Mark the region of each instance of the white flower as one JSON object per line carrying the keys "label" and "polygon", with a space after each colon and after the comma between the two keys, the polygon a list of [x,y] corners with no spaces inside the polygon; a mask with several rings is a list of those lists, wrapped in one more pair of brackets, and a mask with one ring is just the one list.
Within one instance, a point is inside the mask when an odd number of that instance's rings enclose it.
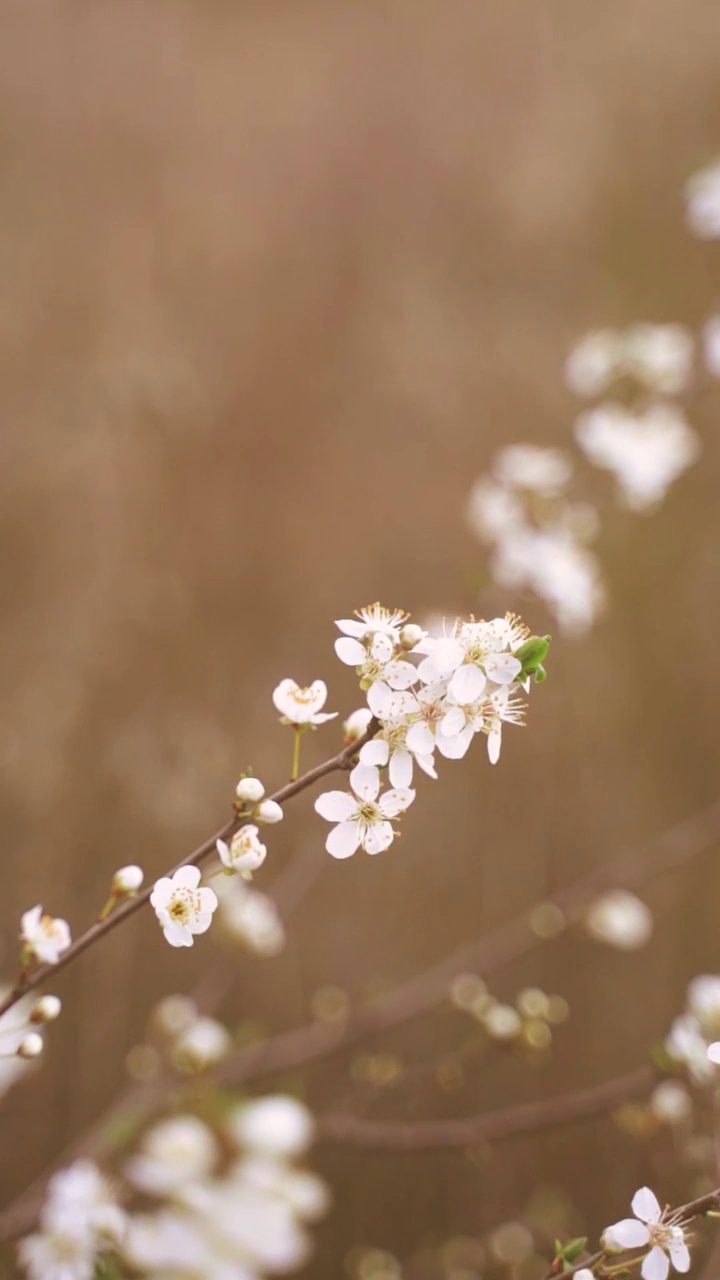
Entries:
{"label": "white flower", "polygon": [[720,237],[720,163],[715,163],[710,166],[692,175],[685,187],[687,220],[691,232],[700,239],[712,239]]}
{"label": "white flower", "polygon": [[271,799],[264,799],[254,808],[253,815],[257,821],[267,824],[274,824],[280,822],[283,818],[284,814],[280,804]]}
{"label": "white flower", "polygon": [[589,332],[571,352],[567,359],[564,370],[566,383],[572,392],[583,398],[593,398],[603,392],[614,378],[621,355],[621,343],[615,330],[607,329]]}
{"label": "white flower", "polygon": [[327,838],[325,848],[335,858],[349,858],[361,845],[367,853],[376,854],[388,848],[396,835],[390,820],[399,816],[414,801],[415,793],[409,789],[390,790],[380,795],[380,777],[378,769],[361,763],[350,774],[351,793],[333,791],[322,794],[315,802],[315,809],[324,819],[338,824]]}
{"label": "white flower", "polygon": [[678,395],[687,387],[692,370],[694,351],[693,337],[687,329],[677,324],[656,325],[643,323],[631,326],[623,336],[624,366],[637,380],[660,395]]}
{"label": "white flower", "polygon": [[355,668],[363,686],[367,688],[377,681],[382,681],[393,690],[407,690],[417,681],[417,667],[401,658],[396,657],[396,648],[392,639],[386,633],[377,633],[368,640],[367,648],[358,638],[342,637],[335,641],[335,652],[342,662]]}
{"label": "white flower", "polygon": [[579,445],[594,464],[613,472],[618,480],[624,502],[631,509],[637,511],[647,510],[662,500],[670,486],[699,456],[700,444],[697,435],[688,425],[680,409],[665,403],[654,404],[642,414],[633,414],[617,404],[607,403],[579,417],[575,425],[575,434]]}
{"label": "white flower", "polygon": [[193,946],[194,935],[203,933],[209,929],[218,902],[214,892],[206,887],[200,888],[201,872],[197,866],[185,866],[176,871],[172,878],[164,877],[156,882],[150,898],[150,902],[163,929],[165,938],[172,947]]}
{"label": "white flower", "polygon": [[115,1243],[122,1237],[126,1223],[126,1215],[114,1201],[113,1188],[91,1160],[81,1159],[52,1176],[48,1181],[47,1198],[41,1214],[41,1223],[44,1229],[59,1231],[78,1223],[83,1230],[89,1228],[100,1240],[98,1244]]}
{"label": "white flower", "polygon": [[653,920],[650,910],[638,897],[624,890],[613,890],[596,899],[587,912],[585,921],[587,930],[592,938],[621,950],[635,950],[645,945],[652,934]]}
{"label": "white flower", "polygon": [[506,447],[496,454],[493,463],[494,471],[500,481],[512,487],[529,490],[544,494],[553,494],[563,489],[572,477],[573,467],[571,459],[559,449],[519,444]]}
{"label": "white flower", "polygon": [[667,1280],[671,1261],[676,1271],[687,1272],[690,1266],[690,1258],[682,1226],[670,1220],[664,1221],[661,1207],[654,1193],[646,1186],[635,1192],[631,1206],[636,1218],[623,1220],[606,1229],[602,1238],[603,1247],[612,1253],[652,1245],[643,1261],[641,1269],[642,1280]]}
{"label": "white flower", "polygon": [[687,1089],[681,1082],[674,1080],[666,1080],[658,1084],[650,1097],[650,1108],[653,1114],[660,1123],[672,1125],[680,1124],[692,1115],[692,1099]]}
{"label": "white flower", "polygon": [[705,1085],[715,1081],[716,1073],[709,1057],[707,1040],[702,1034],[699,1023],[692,1013],[685,1012],[673,1021],[670,1032],[665,1041],[665,1049],[672,1058],[685,1065],[692,1080],[699,1085]]}
{"label": "white flower", "polygon": [[220,1153],[217,1141],[210,1129],[199,1119],[190,1115],[181,1115],[158,1123],[144,1135],[140,1150],[125,1166],[125,1175],[134,1186],[148,1194],[163,1197],[170,1195],[187,1183],[208,1176],[216,1164]]}
{"label": "white flower", "polygon": [[301,687],[293,679],[285,678],[276,688],[273,693],[273,703],[287,723],[297,726],[302,725],[319,725],[337,716],[337,713],[323,713],[322,708],[327,700],[327,688],[323,680],[317,680],[307,687]]}
{"label": "white flower", "polygon": [[261,801],[265,793],[265,789],[262,783],[259,779],[252,777],[245,777],[240,780],[236,787],[236,795],[239,800],[244,803],[256,804]]}
{"label": "white flower", "polygon": [[30,1015],[29,1021],[32,1023],[43,1023],[54,1021],[60,1014],[62,1007],[61,1001],[57,996],[51,995],[46,995],[39,998],[33,1005]]}
{"label": "white flower", "polygon": [[497,484],[485,477],[481,477],[472,488],[468,502],[467,519],[472,529],[483,541],[492,542],[504,536],[524,524],[523,506],[519,498],[505,486]]}
{"label": "white flower", "polygon": [[589,1268],[583,1268],[575,1272],[575,1280],[594,1280],[594,1274]]}
{"label": "white flower", "polygon": [[271,1095],[245,1103],[230,1115],[227,1122],[228,1134],[238,1146],[278,1158],[289,1159],[297,1156],[306,1151],[314,1140],[315,1126],[312,1115],[304,1105],[290,1095]]}
{"label": "white flower", "polygon": [[173,1046],[172,1054],[174,1062],[182,1069],[188,1067],[192,1070],[204,1070],[217,1064],[225,1057],[232,1047],[232,1038],[227,1029],[218,1021],[209,1017],[200,1017],[191,1023],[178,1037]]}
{"label": "white flower", "polygon": [[369,707],[365,707],[354,710],[342,724],[344,744],[349,746],[365,734],[369,726],[373,714]]}
{"label": "white flower", "polygon": [[284,1163],[284,1158],[264,1153],[244,1159],[234,1168],[234,1176],[245,1184],[288,1203],[293,1212],[303,1221],[316,1221],[326,1213],[330,1204],[330,1196],[327,1186],[318,1176],[306,1171],[293,1168]]}
{"label": "white flower", "polygon": [[468,750],[474,731],[471,726],[458,724],[453,717],[447,717],[451,709],[447,700],[447,684],[443,681],[430,684],[418,691],[416,699],[417,707],[413,722],[406,735],[406,747],[418,758],[431,756],[436,748],[444,758],[461,759]]}
{"label": "white flower", "polygon": [[704,1035],[708,1039],[720,1034],[720,976],[714,975],[699,975],[688,984],[687,999],[688,1008],[697,1020]]}
{"label": "white flower", "polygon": [[[130,1220],[128,1233],[123,1245],[123,1255],[131,1265],[155,1276],[190,1277],[217,1280],[218,1273],[212,1270],[212,1254],[206,1239],[207,1224],[200,1219],[193,1220],[187,1214],[172,1210],[165,1210],[157,1214],[134,1215]],[[253,1273],[247,1273],[246,1280],[257,1280]],[[230,1272],[230,1280],[235,1280]]]}
{"label": "white flower", "polygon": [[241,827],[233,835],[229,846],[224,840],[216,840],[216,847],[222,863],[229,870],[248,874],[258,869],[265,860],[267,853],[266,847],[259,839],[258,827],[250,824]]}
{"label": "white flower", "polygon": [[44,1047],[44,1042],[42,1036],[35,1032],[30,1032],[24,1036],[16,1051],[19,1057],[28,1060],[38,1057],[42,1054]]}
{"label": "white flower", "polygon": [[389,766],[389,778],[392,786],[401,789],[411,787],[413,778],[413,761],[417,760],[418,764],[428,776],[437,779],[432,754],[415,755],[406,747],[406,739],[410,722],[407,716],[383,721],[380,733],[360,750],[360,761],[365,765],[379,767]]}
{"label": "white flower", "polygon": [[563,629],[569,633],[582,634],[590,628],[601,610],[604,600],[599,564],[595,555],[580,543],[571,529],[558,525],[537,530],[528,526],[517,529],[501,541],[495,548],[491,564],[493,577],[502,585],[511,589],[529,588],[545,601]]}
{"label": "white flower", "polygon": [[20,1241],[18,1247],[18,1258],[21,1265],[25,1269],[30,1280],[91,1280],[95,1273],[96,1243],[92,1232],[77,1221],[67,1227],[33,1234]]}
{"label": "white flower", "polygon": [[394,645],[399,643],[401,630],[409,618],[409,614],[399,609],[390,610],[377,603],[356,610],[356,620],[352,619],[337,620],[336,624],[339,630],[346,635],[361,640],[372,637],[376,634],[383,634],[389,637]]}
{"label": "white flower", "polygon": [[241,943],[257,954],[268,957],[276,955],[282,950],[285,942],[285,931],[275,903],[271,898],[246,886],[245,882],[235,879],[223,880],[218,883],[219,911],[219,922],[224,933],[233,941]]}
{"label": "white flower", "polygon": [[112,886],[113,892],[117,895],[135,894],[140,888],[143,882],[144,874],[141,868],[136,865],[128,865],[116,871],[113,879]]}
{"label": "white flower", "polygon": [[42,907],[39,905],[21,915],[21,939],[27,952],[31,954],[41,963],[54,964],[58,962],[61,954],[71,946],[71,936],[69,926],[65,920],[42,914]]}

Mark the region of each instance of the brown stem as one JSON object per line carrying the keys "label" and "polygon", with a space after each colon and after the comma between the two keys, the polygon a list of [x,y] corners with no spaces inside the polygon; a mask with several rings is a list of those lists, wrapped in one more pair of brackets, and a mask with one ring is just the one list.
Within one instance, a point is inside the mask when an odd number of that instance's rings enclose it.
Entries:
{"label": "brown stem", "polygon": [[[22,976],[0,1004],[0,1018],[25,995],[65,968],[87,949],[141,908],[149,901],[153,888],[151,884],[104,919],[96,921],[63,953],[56,964],[43,964]],[[328,774],[346,768],[363,745],[373,737],[377,730],[377,722],[372,720],[365,734],[336,755],[280,788],[268,798],[283,803],[303,791]],[[172,876],[185,865],[200,865],[214,854],[217,840],[230,838],[238,824],[238,818],[234,814],[219,830],[205,840],[166,874]]]}

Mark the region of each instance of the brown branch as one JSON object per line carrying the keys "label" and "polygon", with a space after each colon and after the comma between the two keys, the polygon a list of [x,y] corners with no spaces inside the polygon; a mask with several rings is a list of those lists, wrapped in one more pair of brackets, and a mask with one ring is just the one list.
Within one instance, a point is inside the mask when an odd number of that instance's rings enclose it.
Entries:
{"label": "brown branch", "polygon": [[[40,965],[20,979],[0,1004],[0,1017],[27,994],[61,971],[92,945],[139,910],[149,901],[154,886],[154,882],[133,898],[118,907],[106,919],[95,922],[61,955],[57,963]],[[377,730],[377,723],[372,720],[365,734],[336,755],[274,792],[268,799],[283,803],[303,791],[328,774],[348,768],[353,758],[364,744],[372,738]],[[166,874],[171,877],[184,866],[202,864],[215,853],[217,839],[229,839],[241,820],[234,814],[221,828],[205,840]]]}
{"label": "brown branch", "polygon": [[599,1085],[568,1094],[518,1105],[465,1118],[415,1123],[376,1122],[349,1114],[330,1114],[318,1119],[318,1133],[321,1140],[374,1149],[405,1151],[420,1151],[456,1147],[467,1148],[577,1122],[607,1113],[625,1102],[645,1096],[658,1078],[658,1072],[649,1064]]}

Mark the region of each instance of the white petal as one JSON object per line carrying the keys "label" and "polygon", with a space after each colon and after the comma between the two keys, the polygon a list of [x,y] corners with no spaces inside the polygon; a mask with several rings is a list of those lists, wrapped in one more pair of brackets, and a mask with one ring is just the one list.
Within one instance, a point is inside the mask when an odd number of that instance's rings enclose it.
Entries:
{"label": "white petal", "polygon": [[644,1280],[666,1280],[669,1272],[669,1260],[667,1256],[658,1245],[652,1248],[643,1261],[641,1269],[641,1275]]}
{"label": "white petal", "polygon": [[193,936],[189,929],[184,925],[173,921],[163,929],[164,935],[169,944],[174,947],[193,946]]}
{"label": "white petal", "polygon": [[364,745],[360,752],[360,761],[369,766],[382,767],[387,765],[389,757],[389,746],[387,741],[383,739],[374,739]]}
{"label": "white petal", "polygon": [[508,684],[513,682],[522,669],[522,664],[518,659],[509,654],[495,654],[487,657],[484,663],[486,673],[489,679],[498,684]]}
{"label": "white petal", "polygon": [[385,680],[392,689],[399,690],[407,690],[418,681],[418,669],[410,663],[400,660],[387,662],[384,672]]}
{"label": "white petal", "polygon": [[183,887],[195,889],[199,885],[201,877],[201,870],[196,866],[190,864],[179,869],[173,876],[173,885]]}
{"label": "white petal", "polygon": [[173,881],[167,877],[161,877],[155,884],[150,897],[151,904],[156,911],[160,910],[167,905],[173,892]]}
{"label": "white petal", "polygon": [[410,727],[406,736],[406,746],[415,754],[429,755],[433,752],[435,745],[435,739],[426,723],[422,722],[417,722]]}
{"label": "white petal", "polygon": [[388,685],[382,681],[376,681],[371,686],[367,693],[368,706],[373,714],[381,721],[389,718],[392,714],[393,694]]}
{"label": "white petal", "polygon": [[328,821],[335,822],[347,822],[357,810],[357,800],[348,793],[335,790],[320,795],[316,800],[314,805],[315,811]]}
{"label": "white petal", "polygon": [[662,1215],[662,1210],[655,1194],[648,1187],[642,1187],[634,1195],[631,1205],[633,1212],[637,1218],[646,1223],[658,1223]]}
{"label": "white petal", "polygon": [[472,727],[467,727],[461,732],[449,737],[441,733],[436,734],[435,745],[442,755],[448,759],[461,759],[466,754],[474,734]]}
{"label": "white petal", "polygon": [[296,681],[287,678],[282,680],[274,690],[272,696],[273,703],[278,710],[284,715],[286,714],[286,707],[287,701],[299,688]]}
{"label": "white petal", "polygon": [[449,692],[454,700],[461,705],[468,705],[478,700],[481,696],[487,683],[485,675],[477,666],[465,663],[455,671],[449,685]]}
{"label": "white petal", "polygon": [[413,758],[410,752],[402,748],[397,748],[393,753],[390,760],[389,777],[392,786],[396,788],[407,788],[411,786],[413,773]]}
{"label": "white petal", "polygon": [[650,1236],[647,1226],[636,1219],[625,1219],[612,1225],[610,1229],[614,1240],[627,1249],[643,1246],[649,1242]]}
{"label": "white petal", "polygon": [[411,789],[394,789],[388,791],[379,798],[378,806],[382,814],[386,817],[391,818],[406,810],[415,799],[415,791]]}
{"label": "white petal", "polygon": [[310,720],[310,723],[317,725],[323,724],[337,717],[339,713],[313,713]]}
{"label": "white petal", "polygon": [[424,755],[416,754],[415,759],[420,768],[430,777],[437,780],[437,774],[434,763],[434,759],[432,755]]}
{"label": "white petal", "polygon": [[500,756],[502,735],[500,726],[493,728],[488,735],[488,744],[487,742],[489,760],[491,764],[496,764]]}
{"label": "white petal", "polygon": [[218,905],[218,900],[216,895],[212,889],[208,887],[203,887],[198,890],[199,907],[201,912],[212,914],[216,909]]}
{"label": "white petal", "polygon": [[714,1042],[708,1046],[707,1052],[707,1056],[710,1061],[717,1064],[720,1064],[720,1042]]}
{"label": "white petal", "polygon": [[365,851],[369,854],[377,854],[388,848],[394,839],[394,832],[390,822],[383,821],[374,823],[366,829],[362,841]]}
{"label": "white petal", "polygon": [[192,934],[201,934],[205,932],[210,928],[212,921],[212,912],[208,911],[201,911],[195,918],[190,925],[187,926]]}
{"label": "white petal", "polygon": [[671,1240],[668,1245],[668,1248],[673,1265],[676,1271],[683,1273],[689,1270],[691,1261],[690,1254],[687,1246],[684,1241],[676,1240]]}
{"label": "white petal", "polygon": [[347,665],[355,667],[363,665],[367,658],[367,654],[363,645],[356,639],[352,639],[348,637],[340,638],[335,641],[335,651],[339,659]]}
{"label": "white petal", "polygon": [[462,646],[455,640],[451,638],[444,638],[437,641],[432,651],[431,658],[432,664],[436,672],[443,677],[449,675],[459,667],[464,660],[465,652]]}
{"label": "white petal", "polygon": [[396,648],[388,635],[383,633],[376,633],[373,637],[370,649],[370,653],[373,660],[382,664],[389,663],[393,656]]}
{"label": "white petal", "polygon": [[377,768],[360,763],[352,771],[349,778],[352,789],[358,797],[365,801],[374,801],[380,790],[380,776]]}
{"label": "white petal", "polygon": [[465,726],[465,714],[460,707],[451,707],[447,712],[440,723],[440,729],[444,736],[451,737],[462,731]]}
{"label": "white petal", "polygon": [[331,831],[326,841],[326,849],[333,857],[341,859],[353,856],[360,844],[360,835],[359,824],[355,821],[350,822],[342,822]]}
{"label": "white petal", "polygon": [[350,619],[336,620],[336,627],[346,635],[354,637],[362,637],[365,633],[367,629],[367,623]]}

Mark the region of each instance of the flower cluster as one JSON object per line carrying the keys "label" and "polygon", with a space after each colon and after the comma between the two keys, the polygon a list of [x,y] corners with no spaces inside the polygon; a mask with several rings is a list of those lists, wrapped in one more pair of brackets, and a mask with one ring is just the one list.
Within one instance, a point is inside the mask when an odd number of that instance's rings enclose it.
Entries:
{"label": "flower cluster", "polygon": [[91,1161],[81,1160],[49,1179],[46,1201],[40,1215],[39,1230],[21,1241],[18,1247],[18,1258],[30,1280],[90,1280],[96,1271],[96,1263],[101,1254],[120,1245],[127,1229],[127,1216],[116,1202],[112,1189]]}
{"label": "flower cluster", "polygon": [[642,1280],[667,1280],[671,1261],[675,1270],[683,1273],[688,1271],[690,1266],[690,1256],[682,1223],[670,1213],[663,1212],[655,1194],[646,1186],[636,1192],[632,1202],[634,1218],[622,1220],[605,1229],[602,1238],[602,1247],[608,1253],[618,1253],[634,1249],[647,1250],[641,1265]]}
{"label": "flower cluster", "polygon": [[[414,800],[413,779],[415,765],[435,779],[435,752],[448,760],[464,757],[475,734],[485,734],[490,761],[499,759],[503,723],[521,723],[525,707],[517,695],[520,687],[528,691],[532,680],[544,679],[543,662],[550,638],[532,637],[520,620],[511,615],[490,621],[456,620],[442,635],[434,638],[409,621],[406,613],[376,604],[360,610],[356,619],[336,623],[343,634],[334,647],[342,662],[355,667],[371,713],[380,726],[374,737],[360,748],[359,761],[349,776],[350,792],[329,791],[316,800],[316,812],[335,825],[325,844],[334,858],[347,858],[361,848],[372,855],[388,849],[396,834],[393,824]],[[387,767],[391,788],[382,792],[381,770]]]}
{"label": "flower cluster", "polygon": [[718,1047],[714,1042],[720,1035],[720,975],[700,975],[690,982],[687,991],[685,1009],[673,1022],[668,1036],[665,1041],[665,1050],[674,1061],[684,1066],[691,1080],[698,1085],[710,1085],[717,1081],[717,1071],[714,1063],[720,1059],[720,1054],[716,1055]]}
{"label": "flower cluster", "polygon": [[218,1134],[195,1115],[182,1115],[160,1122],[145,1134],[139,1152],[128,1162],[124,1174],[133,1187],[161,1203],[155,1211],[131,1215],[121,1257],[136,1270],[146,1275],[177,1274],[208,1277],[282,1274],[301,1266],[311,1253],[311,1241],[305,1226],[324,1216],[330,1200],[324,1183],[315,1175],[296,1166],[295,1161],[303,1155],[313,1140],[313,1121],[306,1109],[292,1098],[280,1094],[245,1103],[227,1115]]}
{"label": "flower cluster", "polygon": [[468,508],[468,522],[481,541],[490,547],[490,569],[493,579],[506,589],[530,591],[544,601],[563,629],[577,635],[589,630],[603,607],[604,597],[599,562],[590,547],[599,527],[595,508],[570,496],[570,488],[574,473],[572,458],[561,450],[514,444],[500,451],[493,460],[491,473],[480,478],[471,491]]}

